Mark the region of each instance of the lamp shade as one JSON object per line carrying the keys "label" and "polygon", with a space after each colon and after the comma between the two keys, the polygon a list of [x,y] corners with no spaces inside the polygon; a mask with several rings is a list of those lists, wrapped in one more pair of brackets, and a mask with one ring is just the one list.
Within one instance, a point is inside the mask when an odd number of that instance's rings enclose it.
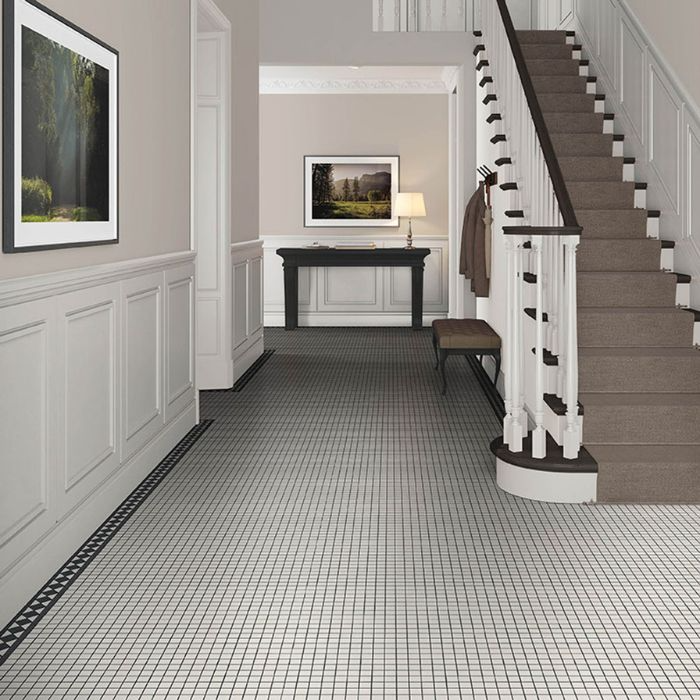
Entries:
{"label": "lamp shade", "polygon": [[426,211],[423,193],[398,193],[396,198],[395,215],[401,217],[406,217],[413,218],[426,216]]}

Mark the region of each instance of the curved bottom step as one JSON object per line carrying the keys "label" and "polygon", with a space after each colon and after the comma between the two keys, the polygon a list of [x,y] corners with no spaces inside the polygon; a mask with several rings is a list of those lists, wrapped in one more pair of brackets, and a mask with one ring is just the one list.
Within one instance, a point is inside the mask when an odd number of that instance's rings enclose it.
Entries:
{"label": "curved bottom step", "polygon": [[563,450],[548,435],[547,448],[547,456],[544,460],[531,458],[531,434],[523,440],[523,453],[512,453],[500,437],[491,442],[491,449],[497,460],[497,485],[504,491],[516,496],[542,502],[582,504],[595,502],[597,497],[597,487],[598,465],[588,451],[583,447],[577,460],[566,460],[563,456]]}

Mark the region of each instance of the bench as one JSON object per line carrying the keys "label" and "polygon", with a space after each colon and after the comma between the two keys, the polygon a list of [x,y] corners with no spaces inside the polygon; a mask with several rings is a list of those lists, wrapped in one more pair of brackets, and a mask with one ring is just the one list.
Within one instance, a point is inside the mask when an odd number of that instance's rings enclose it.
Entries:
{"label": "bench", "polygon": [[499,376],[501,361],[501,340],[497,333],[484,321],[475,319],[442,319],[433,321],[432,328],[432,340],[437,362],[435,368],[440,369],[442,378],[442,392],[445,396],[446,390],[445,361],[449,355],[480,356],[488,355],[494,357],[496,362],[495,384]]}

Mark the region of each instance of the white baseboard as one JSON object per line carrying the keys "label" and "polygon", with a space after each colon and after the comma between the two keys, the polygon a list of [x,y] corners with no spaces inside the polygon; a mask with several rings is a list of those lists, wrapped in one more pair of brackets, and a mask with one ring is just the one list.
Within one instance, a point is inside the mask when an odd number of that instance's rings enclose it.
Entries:
{"label": "white baseboard", "polygon": [[195,406],[194,402],[116,472],[113,478],[102,484],[90,498],[72,511],[59,523],[20,560],[13,565],[9,572],[0,583],[0,628],[4,627],[21,609],[46,581],[50,579],[81,545],[178,443],[195,424]]}
{"label": "white baseboard", "polygon": [[252,341],[252,345],[249,346],[233,360],[233,373],[234,383],[240,379],[246,372],[264,352],[264,336],[261,332],[260,336]]}
{"label": "white baseboard", "polygon": [[[362,314],[325,314],[321,312],[310,314],[299,313],[299,327],[411,327],[411,320],[410,313],[384,313]],[[284,313],[269,313],[265,313],[265,327],[285,327]],[[430,327],[434,320],[447,318],[447,312],[435,314],[423,314],[423,327]]]}
{"label": "white baseboard", "polygon": [[212,390],[227,389],[232,387],[234,383],[234,365],[233,360],[225,360],[218,356],[214,356],[210,358],[199,356],[197,367],[197,378],[198,390]]}

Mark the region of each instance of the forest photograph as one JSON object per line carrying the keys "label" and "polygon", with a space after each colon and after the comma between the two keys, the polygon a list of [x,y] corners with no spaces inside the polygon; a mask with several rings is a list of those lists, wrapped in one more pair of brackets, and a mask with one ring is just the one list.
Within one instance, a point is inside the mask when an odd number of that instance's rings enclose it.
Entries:
{"label": "forest photograph", "polygon": [[25,223],[78,222],[107,222],[110,215],[109,107],[110,75],[107,69],[28,27],[22,26],[21,221]]}
{"label": "forest photograph", "polygon": [[312,214],[313,220],[358,220],[387,221],[392,219],[392,167],[391,163],[350,164],[327,162],[319,162],[311,164]]}

